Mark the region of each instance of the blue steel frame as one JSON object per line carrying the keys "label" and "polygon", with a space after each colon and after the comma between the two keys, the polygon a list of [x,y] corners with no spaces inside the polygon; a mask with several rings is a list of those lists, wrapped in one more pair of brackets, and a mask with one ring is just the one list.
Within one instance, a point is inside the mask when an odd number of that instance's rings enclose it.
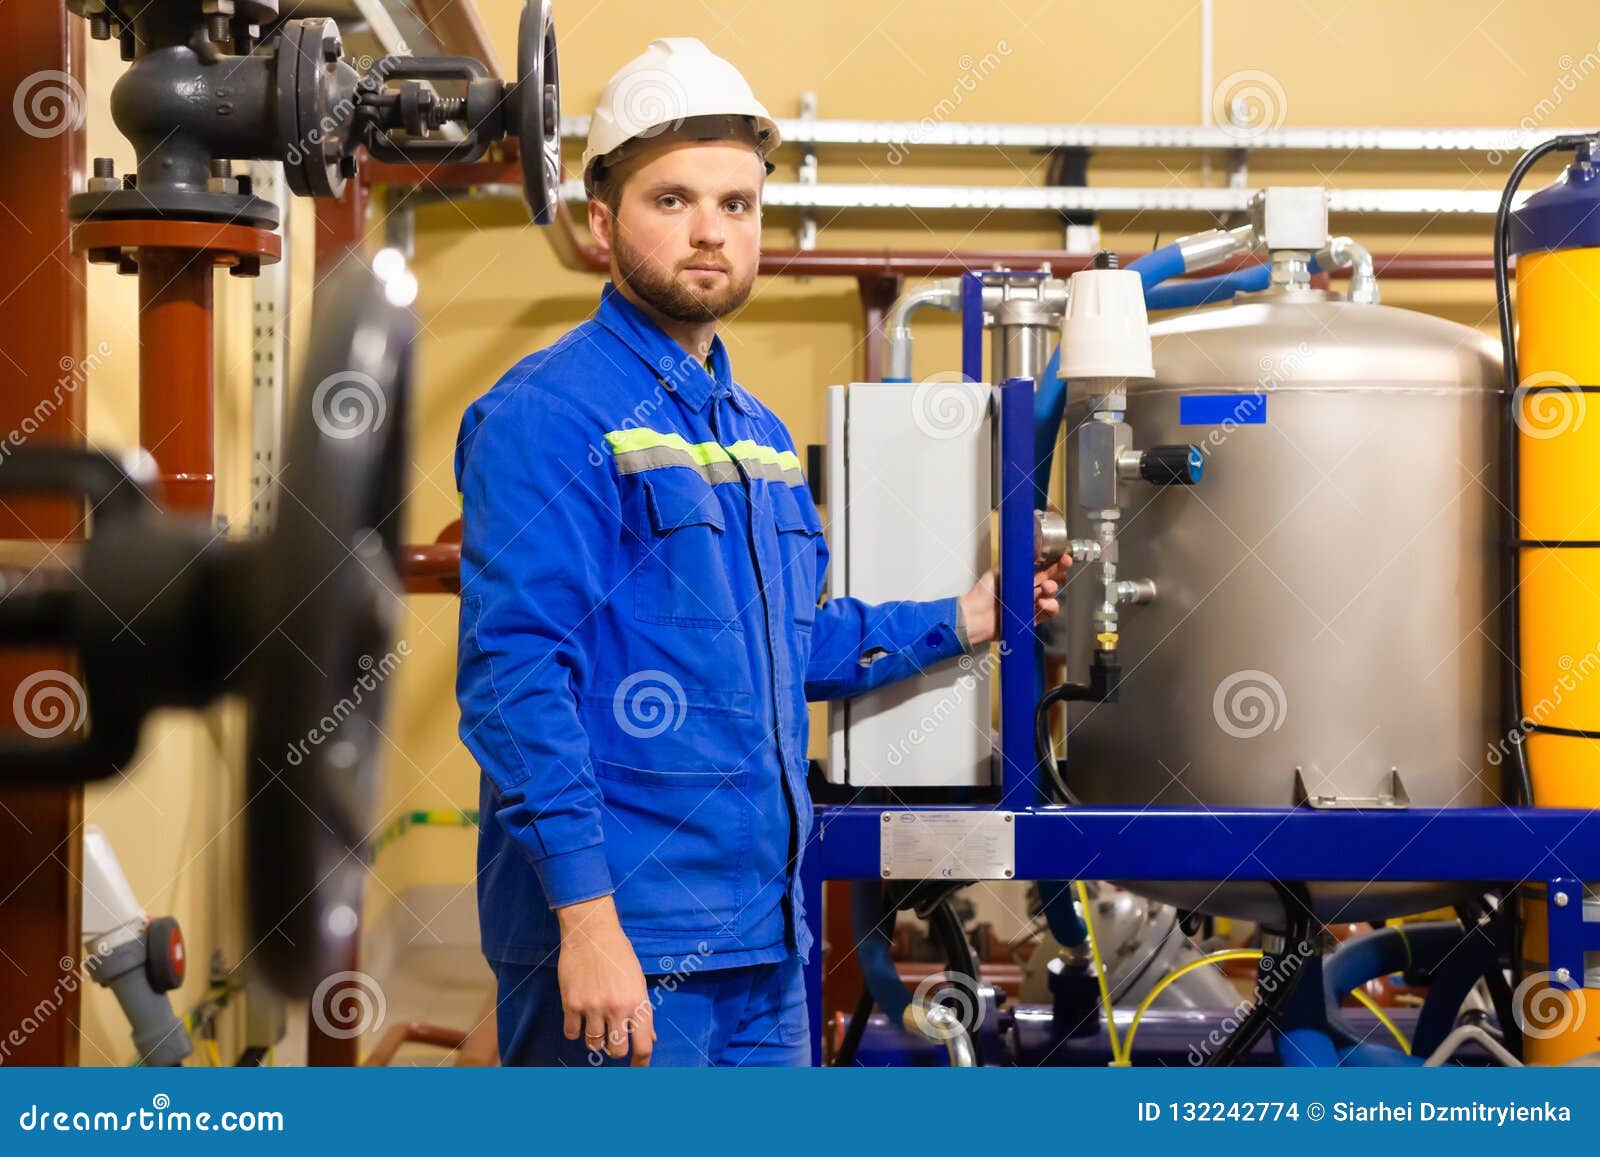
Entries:
{"label": "blue steel frame", "polygon": [[[1549,971],[1570,977],[1551,985],[1571,988],[1583,984],[1585,951],[1600,951],[1600,922],[1583,920],[1583,880],[1600,881],[1600,811],[1492,807],[1321,812],[1307,808],[1231,809],[1065,807],[1040,803],[1033,733],[1033,708],[1040,694],[1033,624],[1033,381],[1011,378],[999,390],[1000,639],[1002,798],[998,804],[950,806],[1003,807],[1015,813],[1016,879],[1384,881],[1468,881],[1548,884]],[[807,968],[808,999],[815,1019],[821,1007],[822,881],[879,877],[882,812],[916,809],[848,805],[819,807],[802,863],[805,903],[815,943]],[[995,275],[967,273],[963,279],[963,374],[981,381],[983,279]],[[812,1063],[821,1064],[821,1036],[813,1019]]]}

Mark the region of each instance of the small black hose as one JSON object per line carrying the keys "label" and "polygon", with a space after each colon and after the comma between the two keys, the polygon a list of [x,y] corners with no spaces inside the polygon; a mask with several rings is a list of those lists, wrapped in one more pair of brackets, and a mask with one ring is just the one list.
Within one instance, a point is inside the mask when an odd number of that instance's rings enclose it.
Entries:
{"label": "small black hose", "polygon": [[1235,1030],[1205,1061],[1206,1067],[1224,1067],[1234,1065],[1254,1047],[1271,1023],[1281,1015],[1298,985],[1306,961],[1298,953],[1299,946],[1310,942],[1315,923],[1309,893],[1304,884],[1272,880],[1272,885],[1282,901],[1285,914],[1285,950],[1278,960],[1288,973],[1275,991],[1262,995],[1258,978],[1256,1002]]}
{"label": "small black hose", "polygon": [[1072,694],[1079,691],[1088,691],[1085,686],[1073,684],[1066,684],[1048,691],[1038,702],[1035,715],[1035,731],[1036,759],[1047,771],[1058,793],[1065,802],[1073,806],[1081,806],[1081,802],[1070,789],[1057,759],[1050,731],[1050,710],[1056,703],[1084,699],[1086,695]]}
{"label": "small black hose", "polygon": [[942,947],[946,960],[946,978],[967,995],[961,1009],[963,1026],[969,1035],[977,1063],[982,1064],[978,1040],[978,1029],[984,1017],[984,1000],[979,976],[980,968],[976,955],[950,899],[946,898],[928,914],[929,929],[934,939]]}
{"label": "small black hose", "polygon": [[853,1066],[871,1014],[874,1004],[870,989],[863,981],[863,986],[846,1032],[831,1062],[832,1066]]}
{"label": "small black hose", "polygon": [[1116,703],[1120,696],[1121,668],[1115,651],[1096,650],[1090,668],[1090,681],[1086,683],[1064,683],[1043,693],[1036,706],[1035,717],[1036,761],[1048,771],[1058,792],[1066,803],[1081,807],[1079,800],[1066,784],[1064,775],[1058,763],[1050,733],[1050,711],[1058,703],[1075,702]]}

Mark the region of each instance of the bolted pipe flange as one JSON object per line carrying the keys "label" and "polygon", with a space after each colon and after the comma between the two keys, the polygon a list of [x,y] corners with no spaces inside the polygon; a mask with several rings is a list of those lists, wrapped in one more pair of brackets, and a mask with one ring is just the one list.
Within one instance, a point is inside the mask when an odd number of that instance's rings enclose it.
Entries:
{"label": "bolted pipe flange", "polygon": [[286,21],[279,38],[275,70],[276,110],[279,156],[284,164],[287,183],[299,195],[338,197],[344,190],[343,157],[355,151],[354,130],[358,73],[342,59],[342,43],[336,23],[324,18]]}

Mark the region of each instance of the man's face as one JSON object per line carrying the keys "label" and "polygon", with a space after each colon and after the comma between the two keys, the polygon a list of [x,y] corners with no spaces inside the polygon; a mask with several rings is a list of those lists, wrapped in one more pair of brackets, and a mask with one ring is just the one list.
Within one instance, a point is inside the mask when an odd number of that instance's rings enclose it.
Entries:
{"label": "man's face", "polygon": [[615,276],[645,302],[676,322],[695,323],[716,320],[740,308],[751,292],[759,259],[761,224],[759,198],[764,172],[763,162],[747,144],[711,142],[668,142],[631,163],[617,178],[623,181],[622,196],[615,216],[599,201],[590,201],[590,221],[597,238],[612,250]]}

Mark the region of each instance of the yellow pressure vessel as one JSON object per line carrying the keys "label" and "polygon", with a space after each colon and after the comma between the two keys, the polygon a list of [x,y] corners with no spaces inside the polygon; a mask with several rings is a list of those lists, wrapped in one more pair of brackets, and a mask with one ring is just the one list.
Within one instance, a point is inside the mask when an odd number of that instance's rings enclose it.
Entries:
{"label": "yellow pressure vessel", "polygon": [[[1586,809],[1600,807],[1600,176],[1584,147],[1557,183],[1533,196],[1510,216],[1509,253],[1516,255],[1517,388],[1512,399],[1518,460],[1517,539],[1520,695],[1534,805]],[[1600,991],[1592,987],[1570,992],[1548,984],[1546,888],[1523,889],[1525,979],[1517,994],[1528,1063],[1557,1064],[1600,1049]],[[1600,985],[1600,968],[1586,969],[1589,985]]]}

